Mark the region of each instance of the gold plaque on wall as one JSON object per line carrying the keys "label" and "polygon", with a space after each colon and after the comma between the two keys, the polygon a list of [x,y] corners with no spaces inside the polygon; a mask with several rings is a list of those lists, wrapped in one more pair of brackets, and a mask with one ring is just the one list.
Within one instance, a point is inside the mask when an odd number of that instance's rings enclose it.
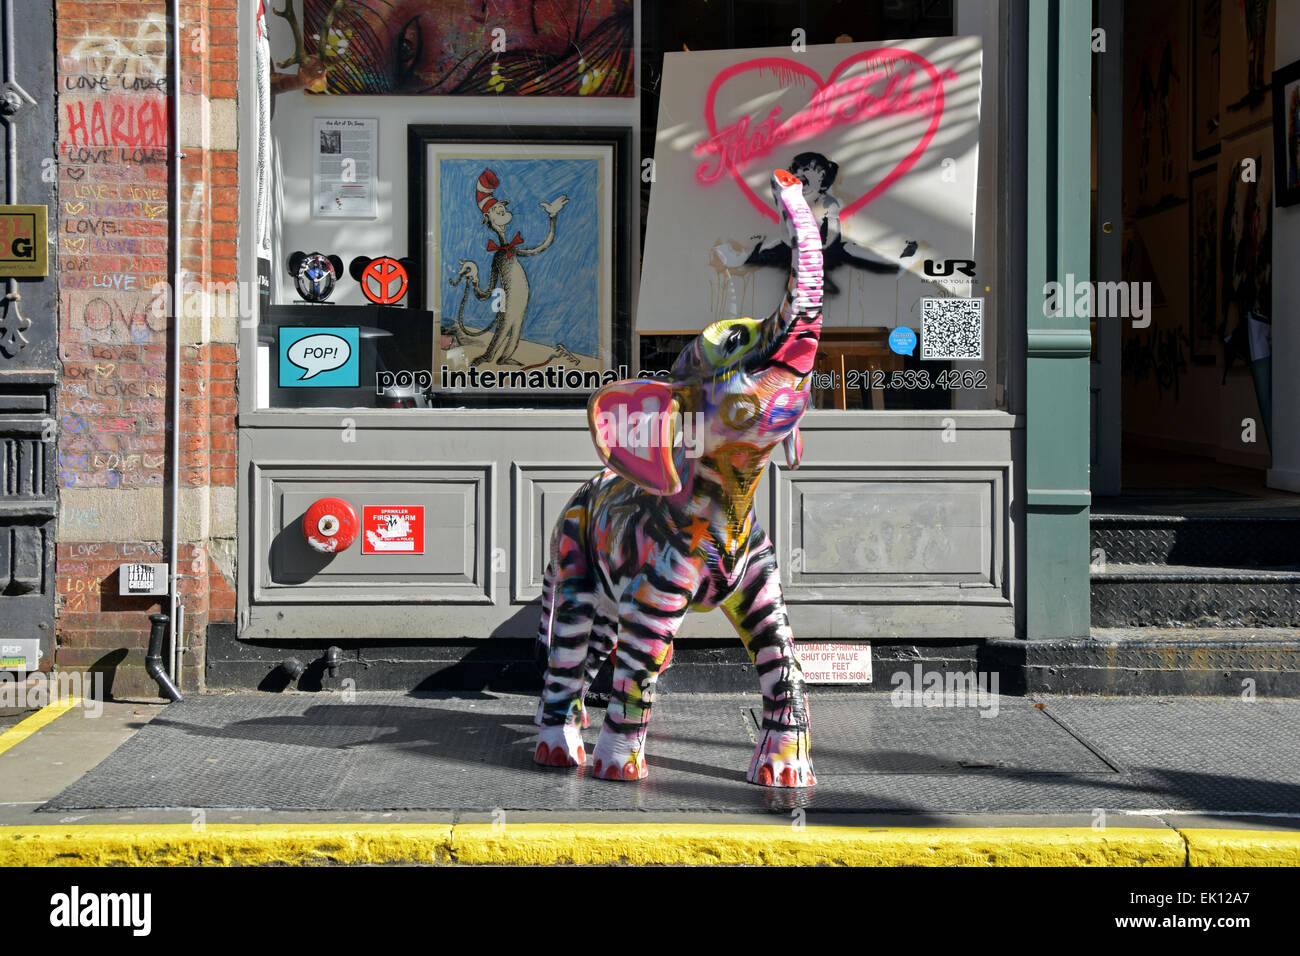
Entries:
{"label": "gold plaque on wall", "polygon": [[43,205],[0,205],[0,277],[39,277],[48,275],[47,207]]}

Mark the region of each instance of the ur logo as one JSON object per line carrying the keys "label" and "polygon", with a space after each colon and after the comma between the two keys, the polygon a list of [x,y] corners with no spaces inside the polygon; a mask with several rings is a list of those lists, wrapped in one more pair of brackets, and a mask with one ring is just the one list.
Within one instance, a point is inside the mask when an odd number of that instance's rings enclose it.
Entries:
{"label": "ur logo", "polygon": [[944,259],[941,268],[936,269],[934,259],[925,259],[923,266],[925,274],[929,276],[940,277],[950,276],[957,273],[973,278],[976,274],[975,269],[976,264],[975,260],[957,259]]}
{"label": "ur logo", "polygon": [[397,302],[407,293],[408,277],[405,267],[396,259],[385,256],[372,260],[363,268],[360,280],[363,292],[368,299],[376,304],[387,305]]}

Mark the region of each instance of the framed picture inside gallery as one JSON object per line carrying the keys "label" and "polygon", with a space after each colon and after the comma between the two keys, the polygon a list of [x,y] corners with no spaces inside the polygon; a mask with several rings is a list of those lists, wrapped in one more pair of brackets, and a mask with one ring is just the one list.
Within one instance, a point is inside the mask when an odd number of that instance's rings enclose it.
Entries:
{"label": "framed picture inside gallery", "polygon": [[1273,127],[1275,187],[1277,206],[1289,206],[1300,203],[1300,59],[1272,73],[1274,118]]}
{"label": "framed picture inside gallery", "polygon": [[1189,176],[1190,194],[1188,205],[1190,297],[1188,315],[1192,360],[1198,364],[1213,365],[1217,359],[1219,343],[1217,332],[1219,319],[1218,278],[1219,255],[1218,198],[1217,194],[1218,176],[1217,164],[1212,164],[1194,171]]}
{"label": "framed picture inside gallery", "polygon": [[412,301],[433,311],[436,325],[433,392],[470,400],[474,404],[495,404],[494,399],[544,405],[582,404],[598,385],[635,374],[630,368],[630,128],[457,127],[414,125],[408,127],[411,212],[409,251],[417,264],[412,273]]}

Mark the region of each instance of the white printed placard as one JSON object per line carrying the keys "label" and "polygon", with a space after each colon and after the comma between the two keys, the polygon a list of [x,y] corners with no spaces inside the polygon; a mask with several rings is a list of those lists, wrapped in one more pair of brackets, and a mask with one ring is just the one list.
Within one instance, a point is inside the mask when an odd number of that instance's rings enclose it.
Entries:
{"label": "white printed placard", "polygon": [[830,684],[868,684],[872,682],[871,646],[866,643],[832,642],[797,642],[797,652],[806,682]]}
{"label": "white printed placard", "polygon": [[378,120],[361,118],[316,118],[314,122],[312,214],[320,218],[377,218],[377,156]]}

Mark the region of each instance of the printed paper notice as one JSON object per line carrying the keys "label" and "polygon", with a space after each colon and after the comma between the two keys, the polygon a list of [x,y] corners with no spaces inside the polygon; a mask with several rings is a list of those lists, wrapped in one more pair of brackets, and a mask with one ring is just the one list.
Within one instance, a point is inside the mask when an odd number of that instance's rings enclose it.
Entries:
{"label": "printed paper notice", "polygon": [[376,180],[377,176],[377,141],[378,119],[316,118],[314,124],[313,215],[323,218],[377,218]]}
{"label": "printed paper notice", "polygon": [[872,682],[871,655],[870,645],[865,643],[831,642],[823,643],[797,642],[796,647],[806,683],[856,684]]}

